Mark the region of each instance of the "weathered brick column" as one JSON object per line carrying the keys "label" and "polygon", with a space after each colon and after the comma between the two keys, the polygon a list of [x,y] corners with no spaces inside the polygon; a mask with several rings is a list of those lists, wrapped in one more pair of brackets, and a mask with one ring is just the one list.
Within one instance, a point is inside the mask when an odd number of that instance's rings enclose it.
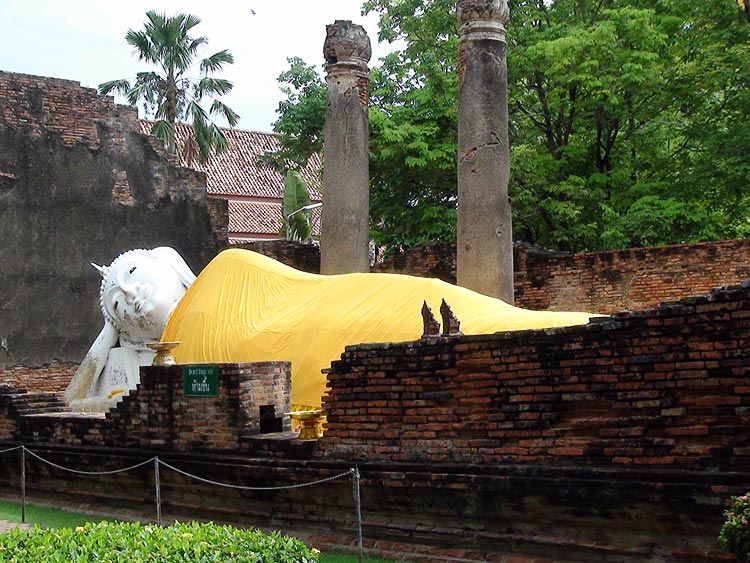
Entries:
{"label": "weathered brick column", "polygon": [[507,0],[459,0],[457,4],[459,23],[459,80],[460,86],[458,136],[458,209],[457,234],[457,280],[459,285],[513,303],[513,257],[511,213],[508,195],[509,161],[507,81],[505,25],[509,15]]}
{"label": "weathered brick column", "polygon": [[326,117],[324,131],[323,205],[321,233],[321,274],[332,274],[369,271],[369,162],[368,87],[369,81],[367,64],[371,56],[370,41],[363,27],[344,20],[338,20],[327,28],[327,35],[324,45],[328,88]]}

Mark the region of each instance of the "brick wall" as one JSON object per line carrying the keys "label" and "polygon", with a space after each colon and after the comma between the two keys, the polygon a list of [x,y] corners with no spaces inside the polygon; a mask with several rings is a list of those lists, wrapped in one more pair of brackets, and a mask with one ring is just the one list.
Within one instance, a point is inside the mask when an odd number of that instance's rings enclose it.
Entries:
{"label": "brick wall", "polygon": [[319,274],[320,270],[320,250],[319,246],[312,244],[307,244],[282,240],[259,240],[245,243],[232,244],[231,248],[241,248],[253,251],[270,257],[287,265],[302,271]]}
{"label": "brick wall", "polygon": [[386,273],[407,274],[441,279],[452,284],[456,284],[456,245],[451,243],[433,243],[426,245],[418,245],[403,252],[391,255],[381,262],[375,264],[371,270],[375,272]]}
{"label": "brick wall", "polygon": [[9,386],[17,388],[54,393],[63,393],[78,368],[78,363],[63,363],[54,361],[38,367],[30,368],[22,365],[13,367],[0,372],[0,386]]}
{"label": "brick wall", "polygon": [[655,465],[688,468],[740,468],[750,462],[750,352],[750,281],[703,297],[689,298],[654,309],[607,316],[585,326],[480,336],[430,339],[412,343],[351,347],[332,366],[328,375],[331,391],[323,401],[328,418],[328,431],[319,453],[325,457],[353,459],[382,459],[406,462],[465,462],[603,466]]}
{"label": "brick wall", "polygon": [[[735,284],[750,277],[750,240],[724,241],[576,254],[547,251],[520,244],[514,248],[515,292],[515,305],[538,310],[582,310],[607,314],[615,311],[655,307],[661,302],[707,293],[716,286]],[[439,243],[432,245],[418,246],[388,258],[374,267],[373,271],[399,273],[438,278],[455,283],[455,245]]]}
{"label": "brick wall", "polygon": [[[386,555],[395,561],[430,562],[484,561],[497,563],[568,562],[701,562],[733,560],[718,548],[715,538],[720,523],[722,506],[710,503],[719,487],[728,494],[745,486],[747,474],[639,472],[627,475],[574,467],[562,468],[460,465],[428,466],[367,462],[358,464],[361,475],[361,502],[365,554]],[[216,482],[260,488],[246,491],[205,484],[162,466],[160,474],[163,521],[193,519],[232,523],[280,531],[304,537],[315,547],[351,551],[356,545],[355,511],[348,465],[306,460],[297,462],[238,457],[230,453],[217,455],[146,450],[36,445],[31,449],[46,460],[82,471],[114,471],[149,460],[154,454],[173,467]],[[73,474],[50,467],[29,455],[25,456],[28,502],[57,504],[90,512],[95,510],[122,518],[156,519],[153,463],[128,472],[99,476]],[[0,455],[0,495],[17,500],[20,487],[20,455]],[[305,487],[299,486],[341,475],[345,477]]]}
{"label": "brick wall", "polygon": [[24,393],[8,388],[0,397],[0,430],[7,429],[0,439],[13,439],[27,443],[56,444],[160,449],[174,451],[240,451],[256,448],[252,438],[261,433],[261,406],[273,406],[275,417],[279,419],[277,431],[290,431],[290,419],[281,415],[290,410],[290,368],[288,362],[264,362],[249,364],[219,364],[218,394],[214,397],[192,397],[184,395],[183,366],[160,367],[150,366],[141,368],[141,383],[106,414],[60,412],[59,408],[29,410],[28,406],[40,402],[39,393]]}
{"label": "brick wall", "polygon": [[107,264],[126,249],[173,245],[195,271],[200,271],[227,239],[226,202],[207,201],[205,174],[179,166],[167,156],[162,141],[139,132],[136,111],[69,80],[0,72],[0,265],[0,337],[6,340],[8,353],[0,352],[0,379],[6,377],[6,371],[80,361],[101,328],[102,319],[98,304],[100,278],[88,263]]}
{"label": "brick wall", "polygon": [[228,245],[229,235],[229,217],[228,200],[213,196],[206,199],[206,201],[210,215],[217,247],[222,249]]}
{"label": "brick wall", "polygon": [[521,262],[516,289],[517,301],[525,307],[540,309],[565,310],[575,305],[580,309],[607,313],[617,310],[639,309],[656,306],[659,302],[708,293],[713,287],[734,284],[750,277],[750,239],[714,242],[570,255],[536,252],[527,252]]}
{"label": "brick wall", "polygon": [[5,400],[8,394],[16,391],[13,387],[0,386],[0,439],[5,440],[11,440],[18,436],[18,411],[10,401]]}
{"label": "brick wall", "polygon": [[[242,438],[241,381],[232,366],[222,366],[228,389],[214,400],[182,398],[179,368],[145,368],[141,387],[108,417],[62,414],[21,418],[10,445],[23,440],[78,469],[101,470],[106,456],[147,457],[152,451],[181,468],[215,481],[261,487],[291,485],[329,477],[356,464],[362,473],[362,500],[365,536],[373,551],[431,561],[456,559],[502,561],[504,557],[566,561],[727,561],[715,540],[728,496],[742,493],[750,480],[750,385],[750,287],[748,283],[649,310],[618,314],[583,327],[429,339],[414,342],[350,347],[329,370],[330,393],[324,400],[329,425],[322,440],[305,442],[282,436]],[[270,499],[201,484],[163,472],[165,514],[275,526],[330,542],[337,538],[351,548],[351,486],[337,482],[322,488],[274,490]],[[115,477],[106,484],[118,494],[108,500],[104,485],[89,485],[83,477],[64,476],[34,467],[31,490],[44,499],[66,498],[81,505],[138,506],[152,515],[152,485],[147,478]],[[11,475],[12,461],[0,457],[0,475]],[[12,478],[0,479],[0,490],[15,490]],[[108,460],[104,467],[129,465]],[[0,394],[0,430],[4,403]]]}
{"label": "brick wall", "polygon": [[[106,444],[142,448],[160,448],[176,451],[239,451],[244,436],[260,433],[260,405],[272,405],[278,418],[290,410],[290,367],[286,361],[248,364],[220,364],[218,397],[185,397],[183,386],[183,366],[162,367],[150,366],[141,368],[141,382],[136,390],[106,416],[113,428],[106,438]],[[290,429],[287,418],[286,430]]]}
{"label": "brick wall", "polygon": [[126,106],[116,106],[112,97],[100,96],[94,88],[82,88],[79,82],[67,80],[4,72],[0,71],[0,114],[2,122],[13,129],[27,129],[33,136],[40,137],[46,133],[58,134],[64,147],[71,147],[78,143],[82,143],[93,150],[100,149],[101,141],[96,120],[115,116],[126,121],[133,127],[137,127],[137,110]]}

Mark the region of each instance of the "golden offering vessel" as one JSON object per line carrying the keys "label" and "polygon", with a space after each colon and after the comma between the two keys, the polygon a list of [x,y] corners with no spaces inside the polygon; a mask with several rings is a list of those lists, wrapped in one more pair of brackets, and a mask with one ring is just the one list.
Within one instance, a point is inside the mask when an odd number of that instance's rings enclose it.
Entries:
{"label": "golden offering vessel", "polygon": [[173,342],[164,342],[146,343],[146,346],[156,352],[152,364],[154,366],[168,366],[175,365],[175,361],[172,352],[176,347],[182,343],[181,341],[177,341]]}
{"label": "golden offering vessel", "polygon": [[301,423],[302,427],[299,434],[299,439],[304,440],[317,439],[322,436],[322,430],[320,426],[322,413],[322,410],[306,410],[302,411],[294,411],[283,414],[290,416],[292,419]]}

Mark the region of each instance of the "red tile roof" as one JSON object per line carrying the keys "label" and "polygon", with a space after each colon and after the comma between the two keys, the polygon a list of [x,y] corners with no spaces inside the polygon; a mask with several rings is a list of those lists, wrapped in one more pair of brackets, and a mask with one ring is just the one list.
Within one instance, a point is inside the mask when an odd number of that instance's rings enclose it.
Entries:
{"label": "red tile roof", "polygon": [[[264,233],[277,235],[280,233],[282,212],[280,202],[256,202],[229,200],[229,232],[236,236],[242,235],[249,236],[256,233]],[[313,235],[319,235],[320,229],[320,208],[312,209]]]}
{"label": "red tile roof", "polygon": [[[278,137],[270,133],[221,128],[230,144],[228,150],[218,155],[212,155],[206,165],[194,162],[189,166],[207,174],[207,194],[229,199],[229,239],[240,234],[251,237],[255,234],[264,236],[277,235],[279,231],[284,183],[284,176],[257,158],[265,153],[279,148]],[[320,155],[315,154],[311,158],[309,164],[301,173],[308,186],[311,200],[316,203],[322,200],[320,173],[322,163]],[[177,124],[176,135],[178,147],[190,131],[189,125]],[[145,120],[138,120],[142,133],[150,133],[152,122]],[[314,233],[319,234],[319,210],[314,210]],[[178,161],[183,167],[188,165],[178,151]]]}
{"label": "red tile roof", "polygon": [[235,201],[229,200],[229,232],[238,234],[265,233],[279,233],[281,225],[281,203],[260,203],[241,201]]}

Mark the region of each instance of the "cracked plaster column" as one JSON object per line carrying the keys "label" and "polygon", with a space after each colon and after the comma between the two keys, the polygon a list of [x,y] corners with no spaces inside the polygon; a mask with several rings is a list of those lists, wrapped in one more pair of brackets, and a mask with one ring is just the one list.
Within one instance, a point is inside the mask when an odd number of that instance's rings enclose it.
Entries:
{"label": "cracked plaster column", "polygon": [[333,274],[369,271],[369,153],[368,90],[369,80],[367,64],[371,56],[370,41],[363,27],[346,20],[339,20],[327,27],[327,35],[324,45],[328,89],[327,108],[324,130],[323,205],[321,233],[321,274]]}
{"label": "cracked plaster column", "polygon": [[507,78],[505,24],[510,16],[507,0],[459,0],[456,5],[459,22],[459,77],[458,166],[457,275],[458,285],[513,303],[513,247],[510,203],[508,196],[509,162]]}

